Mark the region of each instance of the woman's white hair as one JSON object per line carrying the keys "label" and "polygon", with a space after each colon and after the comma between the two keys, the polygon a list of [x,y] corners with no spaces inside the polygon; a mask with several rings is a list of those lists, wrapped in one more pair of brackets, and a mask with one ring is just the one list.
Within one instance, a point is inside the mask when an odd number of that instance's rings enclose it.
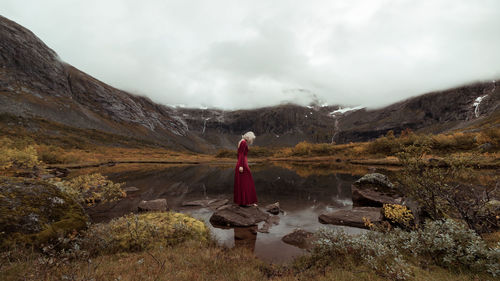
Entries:
{"label": "woman's white hair", "polygon": [[251,143],[255,140],[256,136],[255,135],[252,131],[248,131],[250,132],[246,132],[243,136],[242,134],[242,138]]}

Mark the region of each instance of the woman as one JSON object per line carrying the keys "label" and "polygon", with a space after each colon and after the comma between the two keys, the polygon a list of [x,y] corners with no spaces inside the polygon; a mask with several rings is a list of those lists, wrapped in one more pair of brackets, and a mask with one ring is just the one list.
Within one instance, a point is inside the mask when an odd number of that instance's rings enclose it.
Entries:
{"label": "woman", "polygon": [[248,148],[248,144],[252,144],[256,137],[253,132],[246,132],[242,137],[238,144],[238,161],[235,168],[234,187],[234,202],[241,206],[251,206],[249,205],[257,206],[257,199],[254,182],[249,168],[247,160]]}

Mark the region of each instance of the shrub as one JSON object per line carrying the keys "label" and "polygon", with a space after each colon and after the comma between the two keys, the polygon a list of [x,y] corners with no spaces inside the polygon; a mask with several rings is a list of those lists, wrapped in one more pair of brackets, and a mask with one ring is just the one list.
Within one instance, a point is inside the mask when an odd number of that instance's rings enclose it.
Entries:
{"label": "shrub", "polygon": [[474,272],[487,272],[494,276],[500,275],[500,244],[495,247],[491,248],[473,231],[467,228],[462,224],[447,218],[447,220],[429,221],[420,229],[408,232],[398,228],[384,233],[372,231],[357,235],[350,236],[341,231],[323,229],[317,233],[318,239],[310,255],[304,257],[297,260],[296,267],[315,267],[319,269],[323,269],[335,263],[345,266],[350,262],[356,265],[367,265],[381,275],[396,280],[406,279],[411,276],[411,264],[419,266],[433,264],[450,269],[467,270]]}
{"label": "shrub", "polygon": [[382,210],[383,216],[393,224],[400,226],[404,228],[411,228],[414,220],[414,217],[411,211],[405,206],[397,204],[384,204]]}
{"label": "shrub", "polygon": [[30,145],[20,148],[16,147],[13,141],[5,137],[0,139],[0,169],[19,168],[31,168],[39,164],[38,156],[36,151],[34,147]]}
{"label": "shrub", "polygon": [[237,152],[236,150],[222,149],[218,151],[216,155],[217,158],[236,158],[237,156]]}
{"label": "shrub", "polygon": [[96,203],[114,201],[126,196],[126,194],[121,187],[122,187],[124,183],[115,183],[109,180],[104,176],[98,173],[79,176],[66,181],[56,182],[55,183],[62,191],[74,197],[79,202],[89,207],[95,205]]}
{"label": "shrub", "polygon": [[421,207],[425,215],[433,219],[453,216],[463,219],[469,227],[479,233],[487,232],[498,229],[499,225],[498,218],[500,208],[494,208],[490,207],[493,199],[499,196],[498,192],[499,182],[495,185],[488,185],[482,186],[474,183],[478,182],[473,170],[466,165],[472,161],[466,157],[454,157],[450,156],[443,158],[448,167],[440,167],[430,164],[423,159],[426,152],[431,151],[427,145],[417,146],[413,145],[405,148],[404,152],[398,154],[399,159],[403,165],[403,169],[398,175],[398,181],[405,194],[415,200]]}
{"label": "shrub", "polygon": [[119,252],[136,251],[148,250],[157,247],[173,246],[188,240],[193,240],[205,242],[209,242],[209,232],[204,223],[185,214],[169,212],[153,212],[136,215],[132,214],[112,220],[108,223],[96,224],[91,227],[87,232],[82,242],[82,248],[88,250],[92,255],[99,254],[107,254]]}

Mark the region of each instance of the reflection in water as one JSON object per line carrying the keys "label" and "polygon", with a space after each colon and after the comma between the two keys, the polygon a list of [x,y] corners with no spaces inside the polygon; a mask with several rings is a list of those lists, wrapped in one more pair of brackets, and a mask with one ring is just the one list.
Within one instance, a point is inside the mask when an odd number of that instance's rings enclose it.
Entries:
{"label": "reflection in water", "polygon": [[234,243],[235,247],[241,247],[246,248],[254,252],[257,238],[257,231],[258,227],[256,226],[252,226],[254,227],[235,227],[234,230]]}
{"label": "reflection in water", "polygon": [[[205,221],[221,244],[231,247],[238,246],[250,248],[254,251],[255,255],[268,261],[283,262],[304,253],[304,251],[281,241],[282,237],[298,228],[314,232],[321,227],[343,229],[351,234],[362,230],[354,228],[325,225],[318,223],[318,216],[325,212],[352,207],[350,184],[359,177],[346,173],[336,173],[330,170],[307,174],[299,173],[284,167],[269,165],[251,165],[260,207],[278,201],[284,213],[280,215],[280,223],[271,227],[268,233],[257,233],[257,227],[222,229],[211,226],[209,219],[213,212],[208,208],[189,208],[181,206],[183,202],[204,199],[226,198],[232,201],[234,166],[196,165],[173,166],[165,165],[118,165],[114,167],[101,167],[99,172],[106,175],[115,182],[126,182],[126,187],[135,186],[140,190],[130,193],[127,198],[111,205],[102,205],[91,210],[91,216],[94,221],[103,221],[135,211],[140,201],[161,198],[166,198],[170,209],[183,212]],[[79,173],[90,172],[80,170]]]}

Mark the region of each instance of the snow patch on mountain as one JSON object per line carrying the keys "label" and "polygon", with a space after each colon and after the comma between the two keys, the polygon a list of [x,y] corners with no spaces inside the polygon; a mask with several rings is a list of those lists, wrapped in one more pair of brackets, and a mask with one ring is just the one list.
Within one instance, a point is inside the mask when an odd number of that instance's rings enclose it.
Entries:
{"label": "snow patch on mountain", "polygon": [[365,107],[362,106],[358,106],[354,107],[344,107],[346,108],[338,107],[340,108],[334,111],[330,112],[330,115],[338,115],[346,113],[346,112],[359,110]]}

